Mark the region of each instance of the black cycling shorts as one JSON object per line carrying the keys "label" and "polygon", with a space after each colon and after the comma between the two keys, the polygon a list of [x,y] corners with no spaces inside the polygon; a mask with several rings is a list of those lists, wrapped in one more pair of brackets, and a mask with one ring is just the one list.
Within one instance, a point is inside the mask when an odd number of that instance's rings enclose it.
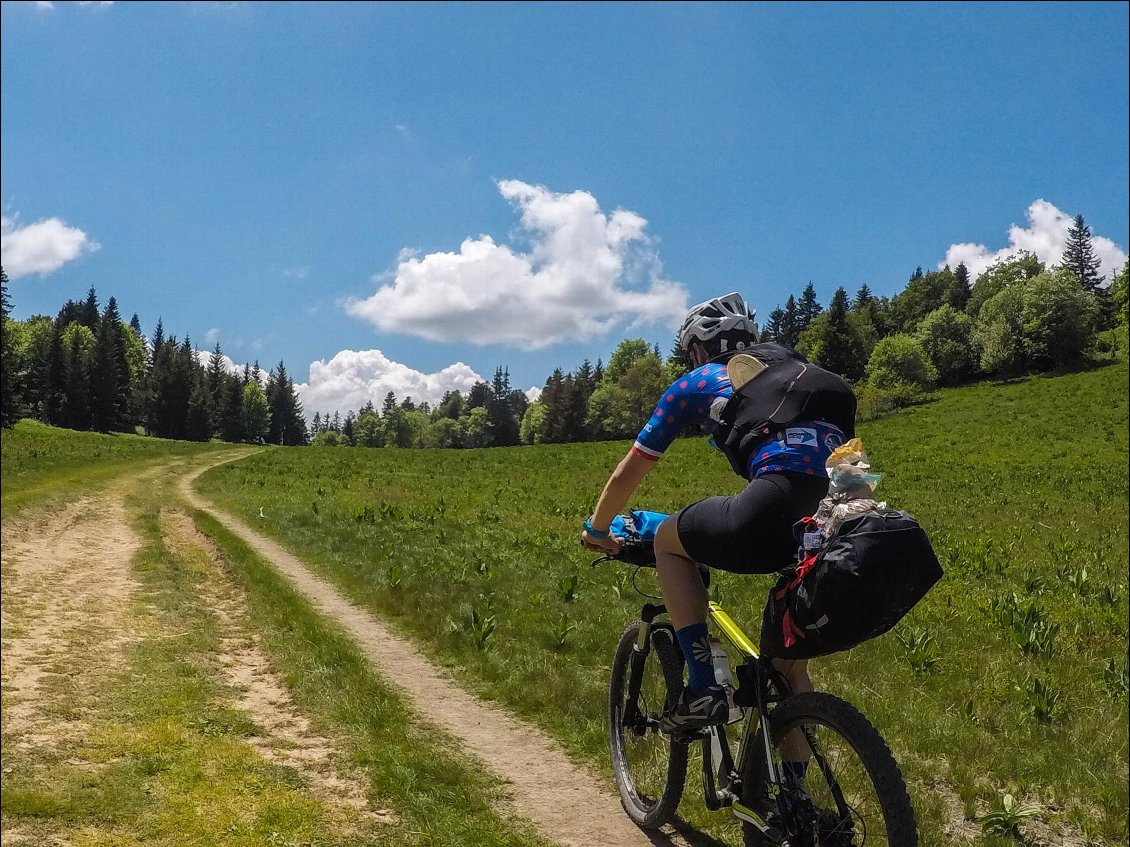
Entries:
{"label": "black cycling shorts", "polygon": [[710,497],[685,507],[677,516],[678,536],[684,548],[693,560],[713,568],[739,573],[772,573],[794,562],[798,544],[792,533],[793,525],[804,517],[813,515],[828,489],[828,478],[788,472],[765,473],[751,481],[743,491],[735,495]]}

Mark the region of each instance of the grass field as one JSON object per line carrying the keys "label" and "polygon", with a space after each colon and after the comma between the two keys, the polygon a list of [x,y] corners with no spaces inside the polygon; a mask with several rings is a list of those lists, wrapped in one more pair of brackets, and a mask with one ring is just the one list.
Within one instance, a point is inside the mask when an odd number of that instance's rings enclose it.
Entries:
{"label": "grass field", "polygon": [[124,434],[102,434],[69,430],[51,427],[29,419],[18,422],[13,428],[0,430],[0,451],[4,460],[0,464],[0,486],[3,512],[8,519],[26,506],[38,506],[86,493],[99,484],[127,472],[134,474],[149,465],[166,459],[240,448],[234,445],[168,440]]}
{"label": "grass field", "polygon": [[[3,569],[4,713],[1,802],[5,847],[39,847],[46,844],[198,847],[426,847],[458,843],[500,847],[539,847],[546,843],[528,823],[505,813],[504,789],[448,738],[413,713],[402,696],[376,675],[338,626],[325,620],[268,565],[208,516],[180,504],[175,484],[188,465],[177,459],[199,453],[196,445],[52,430],[25,422],[3,436],[5,551]],[[77,494],[89,495],[89,506],[52,513]],[[117,555],[104,556],[99,543],[110,533],[118,538]],[[213,541],[214,547],[191,529],[194,520]],[[12,520],[9,496],[23,508]]]}
{"label": "grass field", "polygon": [[[941,392],[935,401],[867,425],[861,432],[876,468],[887,475],[878,492],[892,504],[915,513],[930,532],[948,575],[893,634],[816,665],[816,684],[859,705],[889,740],[908,776],[927,845],[953,844],[955,803],[984,844],[1011,844],[1006,836],[982,836],[972,819],[1000,807],[1005,791],[1041,807],[1023,830],[1036,841],[1055,832],[1080,843],[1117,844],[1127,840],[1127,368],[1124,361],[1092,372]],[[577,547],[578,528],[626,443],[469,451],[275,450],[212,471],[200,479],[200,491],[276,538],[360,602],[385,617],[484,696],[502,702],[554,734],[577,758],[608,771],[602,705],[612,648],[641,603],[623,569],[587,567],[592,557]],[[670,511],[707,494],[738,490],[740,482],[701,440],[682,440],[650,475],[632,505]],[[754,635],[769,578],[721,576],[714,593]],[[704,813],[692,785],[680,812],[719,835],[733,832]]]}

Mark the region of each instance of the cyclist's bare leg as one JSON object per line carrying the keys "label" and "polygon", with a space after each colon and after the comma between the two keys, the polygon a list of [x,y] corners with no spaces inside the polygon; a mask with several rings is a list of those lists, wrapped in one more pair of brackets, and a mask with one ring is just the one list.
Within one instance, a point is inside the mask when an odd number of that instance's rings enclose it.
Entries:
{"label": "cyclist's bare leg", "polygon": [[705,623],[707,619],[708,597],[698,566],[689,558],[678,536],[675,515],[662,522],[656,534],[654,545],[657,571],[661,590],[669,617],[676,630],[699,623]]}
{"label": "cyclist's bare leg", "polygon": [[[773,664],[777,671],[783,675],[788,683],[793,694],[809,692],[814,690],[811,679],[808,673],[807,660],[796,660],[774,659]],[[801,730],[793,730],[783,740],[780,748],[782,759],[789,762],[806,762],[810,756],[810,750]]]}

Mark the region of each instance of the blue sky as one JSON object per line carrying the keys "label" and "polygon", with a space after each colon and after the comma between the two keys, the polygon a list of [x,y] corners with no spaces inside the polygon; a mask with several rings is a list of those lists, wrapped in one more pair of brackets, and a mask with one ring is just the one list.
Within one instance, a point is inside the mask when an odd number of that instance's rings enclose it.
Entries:
{"label": "blue sky", "polygon": [[1128,242],[1128,4],[476,4],[2,3],[0,132],[5,264],[16,318],[54,310],[92,285],[151,329],[160,315],[169,331],[209,348],[213,339],[235,360],[283,361],[305,389],[307,411],[353,407],[364,394],[440,392],[507,364],[517,387],[540,385],[552,369],[607,355],[622,337],[642,336],[669,350],[677,317],[687,305],[730,290],[742,291],[762,317],[811,280],[825,305],[837,285],[896,294],[914,269],[962,258],[974,269],[1020,246],[1055,254],[1068,216],[1084,213],[1109,264],[1124,260]]}

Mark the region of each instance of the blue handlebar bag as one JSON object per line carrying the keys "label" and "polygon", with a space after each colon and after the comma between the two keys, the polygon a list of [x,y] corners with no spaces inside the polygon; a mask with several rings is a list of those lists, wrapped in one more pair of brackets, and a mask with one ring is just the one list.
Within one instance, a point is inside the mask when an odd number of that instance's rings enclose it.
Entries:
{"label": "blue handlebar bag", "polygon": [[660,524],[670,515],[663,513],[639,510],[631,510],[628,516],[617,515],[610,523],[609,534],[617,538],[636,537],[646,541],[653,541]]}

